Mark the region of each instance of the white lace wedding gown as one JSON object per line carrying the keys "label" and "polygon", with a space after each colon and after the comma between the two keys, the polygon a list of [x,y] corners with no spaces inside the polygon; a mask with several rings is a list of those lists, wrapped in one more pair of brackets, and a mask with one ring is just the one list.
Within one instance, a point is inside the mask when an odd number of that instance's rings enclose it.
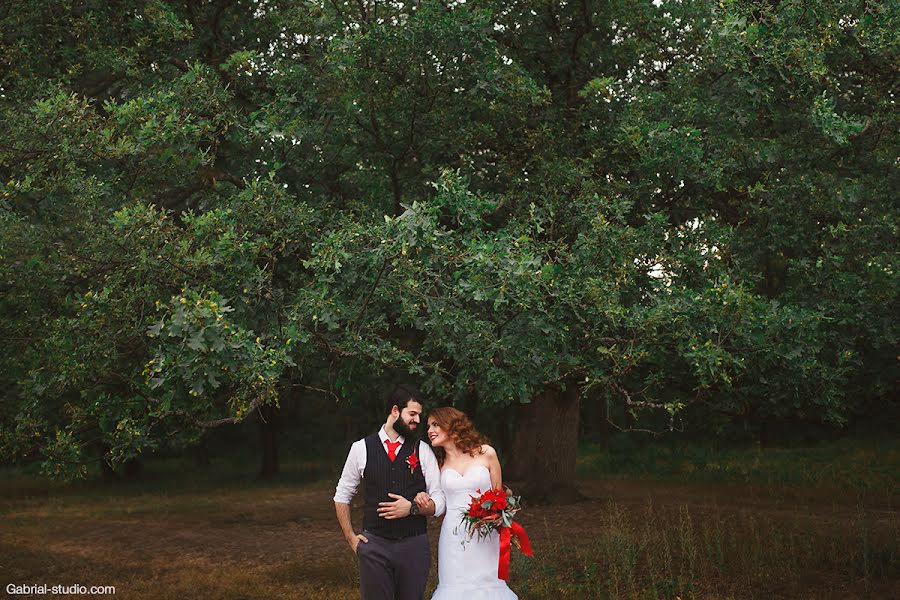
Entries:
{"label": "white lace wedding gown", "polygon": [[461,516],[479,489],[483,492],[491,488],[490,472],[484,465],[470,466],[463,475],[453,469],[445,467],[441,473],[441,484],[446,497],[446,512],[441,529],[438,548],[438,568],[439,584],[430,600],[517,600],[518,596],[509,588],[504,580],[498,578],[498,569],[500,549],[500,537],[497,531],[479,541],[477,534],[469,540],[464,527],[461,523]]}

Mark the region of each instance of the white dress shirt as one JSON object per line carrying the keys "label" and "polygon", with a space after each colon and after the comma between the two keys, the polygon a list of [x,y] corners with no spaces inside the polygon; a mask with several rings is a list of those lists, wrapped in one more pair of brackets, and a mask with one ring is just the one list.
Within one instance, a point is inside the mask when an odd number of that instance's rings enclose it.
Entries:
{"label": "white dress shirt", "polygon": [[[333,498],[335,502],[349,504],[356,493],[363,476],[367,462],[365,439],[361,439],[352,444]],[[444,514],[446,504],[444,494],[440,484],[440,472],[435,455],[430,447],[423,441],[419,441],[418,455],[425,480],[427,492],[435,504],[435,517]],[[378,433],[384,452],[389,453],[385,441],[389,439],[382,425]],[[403,435],[396,438],[401,444],[405,441]]]}

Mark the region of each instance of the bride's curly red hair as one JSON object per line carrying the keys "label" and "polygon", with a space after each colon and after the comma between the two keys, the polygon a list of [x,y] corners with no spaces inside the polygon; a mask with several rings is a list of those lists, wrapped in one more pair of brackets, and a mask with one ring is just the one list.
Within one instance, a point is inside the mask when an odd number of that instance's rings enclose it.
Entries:
{"label": "bride's curly red hair", "polygon": [[[433,418],[436,423],[446,432],[453,442],[457,449],[474,457],[477,454],[483,453],[481,446],[488,443],[488,439],[478,432],[466,414],[453,407],[439,407],[429,412],[429,419]],[[446,451],[441,447],[432,447],[440,467],[446,459]]]}

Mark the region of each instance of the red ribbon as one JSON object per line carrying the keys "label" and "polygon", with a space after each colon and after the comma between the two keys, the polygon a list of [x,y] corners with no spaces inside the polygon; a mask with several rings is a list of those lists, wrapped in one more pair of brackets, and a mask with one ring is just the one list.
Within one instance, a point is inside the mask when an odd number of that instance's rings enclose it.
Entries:
{"label": "red ribbon", "polygon": [[533,556],[533,551],[528,537],[523,527],[517,523],[513,522],[510,527],[502,527],[500,530],[500,553],[498,571],[498,578],[508,582],[511,547],[511,537],[514,536],[518,539],[522,553],[528,556]]}

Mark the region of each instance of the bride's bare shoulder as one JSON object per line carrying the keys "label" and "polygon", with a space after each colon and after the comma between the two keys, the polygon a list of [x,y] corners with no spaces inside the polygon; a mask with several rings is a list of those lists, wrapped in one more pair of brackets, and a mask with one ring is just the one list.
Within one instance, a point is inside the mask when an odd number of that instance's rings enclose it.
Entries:
{"label": "bride's bare shoulder", "polygon": [[491,445],[487,444],[482,444],[480,447],[480,454],[487,456],[488,458],[492,458],[497,456],[495,449]]}

